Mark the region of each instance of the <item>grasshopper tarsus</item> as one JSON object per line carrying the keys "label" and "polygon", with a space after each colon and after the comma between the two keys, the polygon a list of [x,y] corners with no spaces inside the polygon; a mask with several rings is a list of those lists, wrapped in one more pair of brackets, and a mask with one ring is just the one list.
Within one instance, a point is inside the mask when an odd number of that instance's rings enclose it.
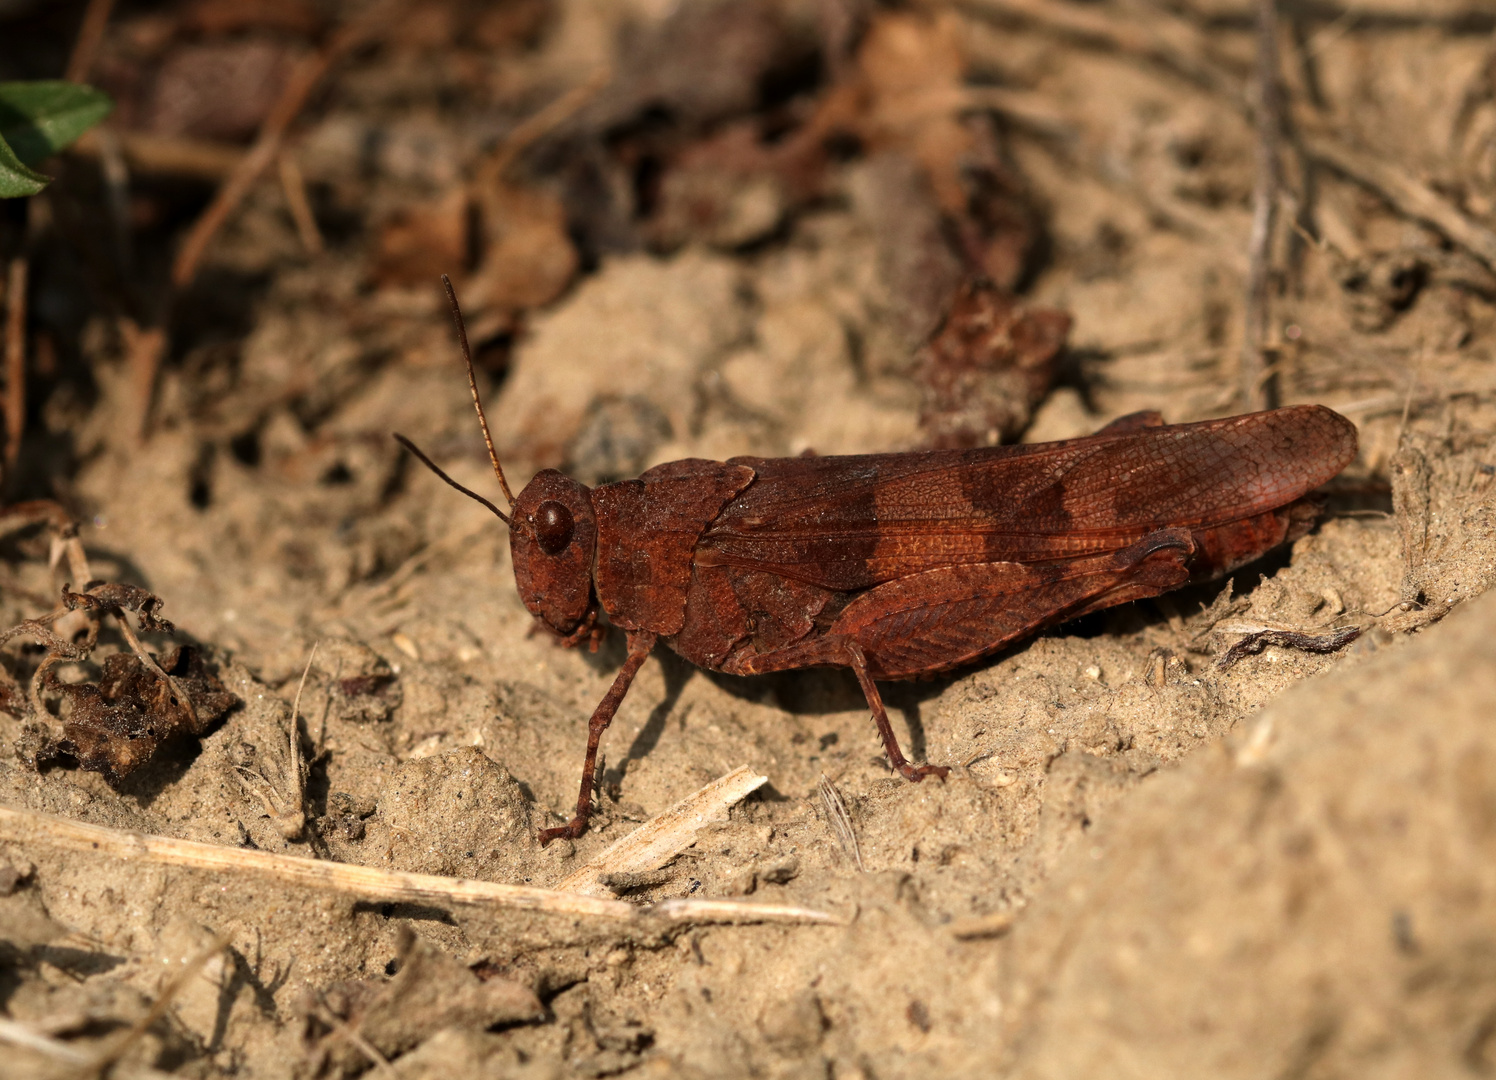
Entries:
{"label": "grasshopper tarsus", "polygon": [[586,818],[573,818],[568,824],[540,830],[538,836],[542,848],[557,839],[569,839],[574,840],[580,837],[586,828]]}
{"label": "grasshopper tarsus", "polygon": [[911,782],[918,783],[929,775],[944,781],[950,772],[950,767],[946,766],[929,765],[915,766],[905,763],[899,770],[902,775]]}

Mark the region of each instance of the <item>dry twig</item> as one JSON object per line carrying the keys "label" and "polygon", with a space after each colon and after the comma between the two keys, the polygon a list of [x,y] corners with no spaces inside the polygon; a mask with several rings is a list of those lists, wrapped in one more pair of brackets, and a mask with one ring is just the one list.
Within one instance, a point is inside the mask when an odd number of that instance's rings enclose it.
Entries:
{"label": "dry twig", "polygon": [[278,158],[279,174],[287,205],[303,245],[309,255],[316,256],[323,252],[325,245],[310,203],[304,177],[293,153],[284,148]]}
{"label": "dry twig", "polygon": [[974,12],[1021,21],[1087,46],[1103,48],[1138,56],[1159,64],[1212,91],[1230,96],[1244,104],[1243,86],[1236,74],[1224,69],[1205,33],[1183,19],[1165,16],[1154,9],[1131,8],[1125,16],[1109,12],[1096,5],[1056,3],[1051,0],[964,0],[963,6]]}
{"label": "dry twig", "polygon": [[11,259],[7,276],[6,299],[5,371],[6,375],[4,411],[5,431],[4,460],[8,477],[18,458],[24,428],[26,407],[25,360],[25,337],[28,277],[28,263],[24,256]]}
{"label": "dry twig", "polygon": [[138,442],[144,439],[148,425],[156,377],[167,346],[167,332],[161,327],[142,328],[128,317],[120,319],[118,326],[126,348],[126,366],[130,374],[132,416],[130,420],[130,430]]}
{"label": "dry twig", "polygon": [[605,875],[639,874],[657,869],[690,847],[700,829],[712,820],[724,816],[727,809],[767,782],[767,777],[756,775],[745,765],[713,781],[643,824],[636,830],[607,847],[557,885],[558,890],[586,895],[605,896],[611,893],[602,880]]}
{"label": "dry twig", "polygon": [[318,1019],[329,1027],[336,1038],[340,1038],[347,1042],[362,1054],[383,1076],[399,1076],[394,1071],[389,1060],[375,1047],[352,1025],[338,1016],[328,1003],[324,992],[318,991],[315,997],[315,1013]]}
{"label": "dry twig", "polygon": [[1015,911],[1006,910],[983,915],[971,916],[955,920],[946,925],[947,932],[960,941],[998,938],[1004,936],[1011,930],[1015,920]]}
{"label": "dry twig", "polygon": [[114,234],[114,252],[118,271],[126,281],[132,279],[133,248],[130,215],[130,173],[118,135],[107,126],[95,129],[99,158],[100,174],[104,183],[106,202]]}
{"label": "dry twig", "polygon": [[[111,131],[126,161],[133,171],[140,174],[175,176],[208,181],[220,182],[235,171],[246,156],[246,150],[233,144],[180,136],[163,135],[134,131]],[[68,151],[88,157],[101,157],[105,152],[100,129],[93,129],[82,136]]]}
{"label": "dry twig", "polygon": [[[97,1075],[94,1056],[75,1046],[38,1031],[23,1023],[0,1017],[0,1042],[47,1057],[78,1077]],[[108,1075],[119,1080],[164,1080],[168,1074],[146,1066],[123,1063],[113,1068]]]}
{"label": "dry twig", "polygon": [[64,76],[65,80],[76,83],[86,82],[91,71],[114,5],[114,0],[89,0]]}
{"label": "dry twig", "polygon": [[612,71],[601,67],[586,80],[518,123],[479,166],[475,174],[474,184],[479,197],[501,184],[506,171],[524,151],[571,118],[612,80]]}
{"label": "dry twig", "polygon": [[820,778],[818,788],[824,806],[827,812],[828,820],[844,852],[853,862],[860,872],[865,872],[866,868],[863,862],[856,834],[844,801],[834,783],[823,773]]}
{"label": "dry twig", "polygon": [[1325,166],[1379,195],[1404,215],[1427,224],[1492,268],[1496,268],[1496,234],[1467,215],[1455,204],[1407,172],[1389,158],[1350,145],[1328,130],[1298,118],[1301,140],[1308,154]]}
{"label": "dry twig", "polygon": [[15,844],[32,844],[126,860],[136,867],[151,864],[226,874],[253,874],[304,887],[348,894],[373,901],[480,906],[523,911],[566,918],[589,918],[649,925],[727,922],[736,923],[777,922],[801,924],[838,924],[841,920],[825,912],[796,907],[723,900],[674,900],[648,907],[556,890],[379,869],[123,831],[0,805],[0,838]]}
{"label": "dry twig", "polygon": [[1252,223],[1248,247],[1249,259],[1245,305],[1245,326],[1240,358],[1240,394],[1245,412],[1266,409],[1272,406],[1271,369],[1265,352],[1269,334],[1269,297],[1272,245],[1278,205],[1281,169],[1278,146],[1282,131],[1282,111],[1277,40],[1277,0],[1256,0],[1257,34],[1257,55],[1255,115],[1257,140]]}
{"label": "dry twig", "polygon": [[38,1053],[64,1064],[77,1067],[88,1066],[92,1060],[91,1056],[75,1047],[34,1030],[23,1023],[0,1017],[0,1041]]}
{"label": "dry twig", "polygon": [[176,679],[162,668],[154,655],[147,650],[131,626],[123,608],[115,607],[113,611],[119,625],[120,632],[135,655],[147,669],[170,686],[188,717],[195,726],[198,722],[197,713],[191,699]]}
{"label": "dry twig", "polygon": [[97,1076],[106,1075],[112,1066],[163,1016],[173,1000],[210,959],[222,952],[228,945],[227,935],[220,934],[211,944],[184,963],[157,995],[149,1010],[103,1051],[89,1062],[88,1073]]}
{"label": "dry twig", "polygon": [[[27,1025],[10,1019],[0,1018],[0,1042],[45,1056],[75,1075],[82,1077],[99,1075],[94,1056],[75,1046],[34,1030]],[[168,1074],[147,1066],[122,1063],[111,1069],[109,1075],[120,1080],[165,1080]]]}
{"label": "dry twig", "polygon": [[1269,646],[1292,648],[1314,653],[1328,653],[1335,652],[1356,640],[1363,632],[1363,628],[1352,626],[1332,630],[1326,633],[1318,634],[1268,627],[1251,630],[1222,654],[1215,665],[1218,670],[1227,670],[1246,656],[1259,654]]}
{"label": "dry twig", "polygon": [[324,48],[302,59],[291,72],[279,98],[262,124],[255,142],[223,184],[193,226],[179,251],[172,268],[172,283],[179,290],[191,283],[210,242],[265,170],[279,155],[286,133],[315,89],[336,63],[375,37],[403,4],[403,0],[385,0],[363,16],[353,19],[336,33]]}

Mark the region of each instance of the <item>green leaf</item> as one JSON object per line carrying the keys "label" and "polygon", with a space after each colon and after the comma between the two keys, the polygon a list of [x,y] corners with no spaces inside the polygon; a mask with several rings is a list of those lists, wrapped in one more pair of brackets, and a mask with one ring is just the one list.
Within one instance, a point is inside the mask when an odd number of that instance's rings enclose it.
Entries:
{"label": "green leaf", "polygon": [[4,138],[0,136],[0,198],[9,198],[29,196],[40,192],[50,182],[50,178],[27,167],[15,154]]}
{"label": "green leaf", "polygon": [[16,158],[26,165],[33,166],[72,143],[86,131],[103,120],[114,106],[108,96],[94,88],[61,80],[0,82],[0,138],[10,145]]}

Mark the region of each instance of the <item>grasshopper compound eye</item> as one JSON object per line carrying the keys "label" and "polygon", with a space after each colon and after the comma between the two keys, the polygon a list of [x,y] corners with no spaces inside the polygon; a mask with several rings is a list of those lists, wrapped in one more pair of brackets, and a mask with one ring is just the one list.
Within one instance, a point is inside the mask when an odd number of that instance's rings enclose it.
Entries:
{"label": "grasshopper compound eye", "polygon": [[575,530],[574,517],[565,505],[555,500],[548,500],[540,504],[535,513],[535,527],[537,541],[540,547],[546,554],[554,556],[565,550],[571,543]]}

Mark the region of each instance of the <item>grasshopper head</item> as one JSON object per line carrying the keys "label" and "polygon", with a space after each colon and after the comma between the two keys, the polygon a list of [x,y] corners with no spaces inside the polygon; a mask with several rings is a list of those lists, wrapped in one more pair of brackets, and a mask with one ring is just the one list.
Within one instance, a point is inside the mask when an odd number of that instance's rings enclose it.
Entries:
{"label": "grasshopper head", "polygon": [[593,563],[596,544],[596,524],[588,488],[553,469],[542,470],[515,499],[500,465],[480,398],[469,345],[459,305],[450,280],[442,276],[466,368],[469,387],[493,470],[511,510],[506,514],[492,502],[451,478],[411,441],[399,434],[393,436],[448,485],[485,506],[510,528],[512,557],[518,593],[528,610],[571,645],[590,637],[594,651],[599,634],[596,628],[597,605],[593,589]]}
{"label": "grasshopper head", "polygon": [[527,609],[563,638],[576,640],[590,629],[597,610],[593,589],[593,564],[596,542],[596,526],[588,488],[556,470],[548,469],[537,474],[513,502],[510,525],[511,551],[517,590]]}

